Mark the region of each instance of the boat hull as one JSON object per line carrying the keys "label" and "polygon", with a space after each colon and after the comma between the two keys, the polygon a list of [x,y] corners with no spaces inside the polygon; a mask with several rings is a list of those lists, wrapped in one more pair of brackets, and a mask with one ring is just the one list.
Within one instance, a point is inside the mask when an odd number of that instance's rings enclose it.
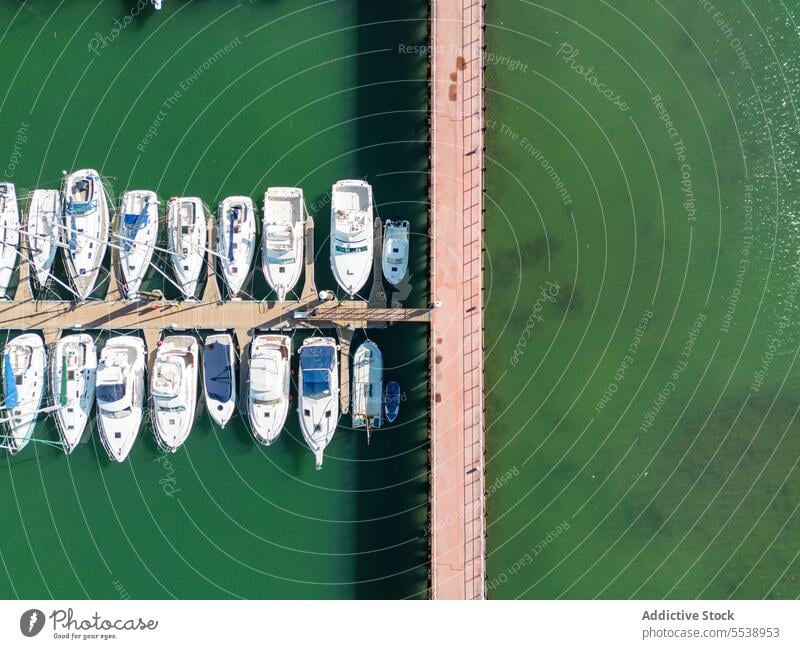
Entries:
{"label": "boat hull", "polygon": [[62,218],[60,193],[56,190],[39,190],[34,191],[29,208],[27,224],[27,238],[30,262],[35,272],[35,276],[39,286],[44,286],[49,278],[58,248],[59,232],[59,224]]}
{"label": "boat hull", "polygon": [[51,361],[51,393],[56,404],[55,416],[60,436],[66,453],[70,454],[81,441],[90,417],[95,395],[97,360],[96,348],[92,337],[87,334],[73,334],[61,338],[55,345]]}
{"label": "boat hull", "polygon": [[64,202],[62,211],[63,221],[62,235],[65,245],[65,266],[77,297],[81,300],[86,300],[94,290],[106,254],[109,226],[109,212],[105,191],[99,175],[94,169],[85,169],[73,173],[66,177],[64,183]]}
{"label": "boat hull", "polygon": [[221,269],[230,298],[237,298],[249,274],[255,252],[256,237],[257,233],[255,209],[252,199],[242,196],[227,197],[220,205],[217,227],[217,249]]}
{"label": "boat hull", "polygon": [[[35,428],[38,413],[40,409],[46,380],[46,354],[43,341],[38,334],[27,333],[15,337],[6,344],[4,351],[3,374],[5,412],[6,416],[7,437],[3,446],[12,454],[19,452],[29,443]],[[10,397],[8,388],[9,382],[14,383],[17,400],[13,405],[9,403]]]}
{"label": "boat hull", "polygon": [[206,407],[210,417],[223,429],[234,414],[236,402],[236,371],[234,345],[232,337],[228,334],[213,334],[206,338],[203,356],[203,385]]}
{"label": "boat hull", "polygon": [[283,429],[288,413],[290,397],[290,377],[291,337],[282,335],[261,335],[255,337],[250,346],[249,368],[248,415],[254,437],[259,443],[269,445],[276,441]]}
{"label": "boat hull", "polygon": [[0,299],[8,299],[7,293],[16,265],[19,253],[20,231],[20,224],[18,204],[14,185],[10,183],[0,183]]}
{"label": "boat hull", "polygon": [[136,298],[151,261],[158,238],[159,224],[159,203],[155,192],[147,190],[128,191],[122,195],[120,213],[116,230],[120,271],[124,284],[126,297],[130,299]]}
{"label": "boat hull", "polygon": [[[300,366],[298,410],[299,422],[304,439],[314,455],[317,470],[321,469],[323,462],[325,449],[333,438],[339,417],[339,388],[337,346],[333,338],[312,337],[305,340],[300,350]],[[312,372],[319,373],[312,376]]]}
{"label": "boat hull", "polygon": [[[142,419],[145,388],[146,356],[145,344],[140,338],[133,336],[117,336],[108,339],[101,355],[101,360],[97,376],[96,399],[98,403],[97,418],[101,442],[112,461],[123,462],[128,456],[139,433]],[[125,395],[119,402],[103,405],[101,397],[104,380],[104,371],[108,368],[116,368],[125,386]]]}
{"label": "boat hull", "polygon": [[399,285],[406,276],[408,271],[409,251],[409,221],[398,222],[387,221],[384,229],[382,259],[382,271],[384,276],[389,283],[395,286]]}
{"label": "boat hull", "polygon": [[208,231],[207,217],[201,199],[194,197],[177,197],[171,199],[168,208],[168,240],[171,253],[170,256],[177,284],[180,288],[185,299],[195,299],[202,268],[206,262],[206,254]]}
{"label": "boat hull", "polygon": [[155,440],[165,452],[176,452],[186,441],[192,429],[196,410],[199,349],[197,341],[193,336],[167,336],[157,349],[155,362],[151,380],[151,393],[153,408],[153,417]]}
{"label": "boat hull", "polygon": [[336,281],[350,296],[354,296],[366,283],[371,273],[373,260],[373,206],[371,186],[363,180],[343,180],[332,186],[330,254],[331,268]]}
{"label": "boat hull", "polygon": [[285,301],[286,295],[295,288],[302,272],[304,261],[305,207],[302,190],[298,188],[269,188],[265,194],[264,203],[264,214],[262,224],[262,267],[265,279],[276,294],[278,303]]}
{"label": "boat hull", "polygon": [[387,422],[392,423],[398,418],[401,399],[400,385],[396,381],[392,381],[387,384],[386,393],[384,399],[384,413]]}
{"label": "boat hull", "polygon": [[383,359],[381,351],[375,343],[368,340],[361,344],[354,353],[351,399],[352,424],[354,428],[362,428],[366,426],[377,429],[383,425]]}

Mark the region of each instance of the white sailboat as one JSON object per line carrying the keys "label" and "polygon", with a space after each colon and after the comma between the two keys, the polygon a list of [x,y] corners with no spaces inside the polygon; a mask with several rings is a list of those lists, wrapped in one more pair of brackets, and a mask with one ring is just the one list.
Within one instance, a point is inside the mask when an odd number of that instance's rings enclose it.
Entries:
{"label": "white sailboat", "polygon": [[0,183],[0,299],[6,299],[9,285],[16,266],[20,237],[20,223],[17,199],[14,184],[10,183]]}
{"label": "white sailboat", "polygon": [[382,270],[384,276],[390,284],[397,286],[407,274],[409,259],[409,234],[410,226],[408,221],[395,221],[387,220],[384,229],[382,259]]}
{"label": "white sailboat", "polygon": [[358,347],[354,355],[351,397],[352,404],[351,408],[353,428],[366,428],[368,442],[371,428],[380,428],[383,424],[383,360],[381,351],[374,342],[367,340]]}
{"label": "white sailboat", "polygon": [[157,349],[150,389],[153,405],[153,416],[156,440],[161,448],[168,452],[175,452],[186,440],[192,428],[196,410],[199,349],[197,340],[193,336],[181,335],[172,335],[165,338]]}
{"label": "white sailboat", "polygon": [[106,252],[109,227],[109,212],[105,192],[98,172],[91,169],[84,169],[65,176],[63,194],[63,238],[66,245],[65,263],[68,274],[78,296],[83,300],[88,298],[95,286]]}
{"label": "white sailboat", "polygon": [[194,299],[201,271],[206,261],[207,233],[207,217],[201,200],[196,197],[174,197],[170,199],[168,210],[168,238],[172,261],[177,283],[186,299]]}
{"label": "white sailboat", "polygon": [[373,259],[373,206],[372,187],[364,180],[342,180],[332,186],[330,254],[332,271],[339,284],[351,297],[363,287],[370,275]]}
{"label": "white sailboat", "polygon": [[120,211],[116,232],[119,248],[119,264],[127,298],[131,299],[136,298],[142,282],[149,267],[158,238],[159,224],[159,203],[155,192],[147,190],[136,190],[126,192],[122,195]]}
{"label": "white sailboat", "polygon": [[32,436],[41,404],[46,378],[46,353],[42,339],[38,334],[24,333],[8,341],[4,348],[3,369],[4,401],[3,406],[7,433],[0,447],[6,448],[12,455],[20,451],[29,443]]}
{"label": "white sailboat", "polygon": [[262,266],[265,278],[277,295],[278,302],[283,302],[287,293],[292,290],[297,283],[303,268],[305,209],[302,188],[279,188],[267,188],[264,200],[262,251]]}
{"label": "white sailboat", "polygon": [[55,345],[51,361],[51,391],[56,407],[55,411],[57,424],[65,452],[69,454],[75,449],[82,437],[89,419],[95,396],[97,361],[97,353],[93,338],[88,333],[66,335],[59,339]]}
{"label": "white sailboat", "polygon": [[256,221],[255,208],[251,198],[243,196],[232,196],[224,199],[220,205],[217,226],[217,249],[225,281],[231,298],[236,298],[248,276],[255,252],[256,240]]}
{"label": "white sailboat", "polygon": [[229,422],[235,410],[236,397],[235,357],[233,340],[230,334],[210,334],[206,339],[203,351],[203,386],[207,410],[212,419],[222,428]]}
{"label": "white sailboat", "polygon": [[275,441],[284,427],[289,407],[291,339],[288,335],[257,335],[253,340],[250,348],[249,369],[248,413],[254,436],[258,442],[269,445]]}
{"label": "white sailboat", "polygon": [[121,462],[126,459],[138,435],[142,419],[145,388],[146,352],[144,341],[140,337],[123,335],[109,338],[102,352],[96,378],[96,397],[98,408],[98,421],[101,440],[111,460]]}
{"label": "white sailboat", "polygon": [[322,468],[324,451],[334,435],[339,416],[339,385],[337,347],[335,340],[329,337],[312,337],[305,340],[299,351],[300,365],[298,412],[302,434],[307,444],[314,454],[317,470]]}
{"label": "white sailboat", "polygon": [[49,278],[58,247],[59,235],[59,226],[61,222],[61,202],[60,193],[56,190],[37,189],[33,193],[29,207],[27,222],[27,237],[29,256],[39,286],[44,286]]}

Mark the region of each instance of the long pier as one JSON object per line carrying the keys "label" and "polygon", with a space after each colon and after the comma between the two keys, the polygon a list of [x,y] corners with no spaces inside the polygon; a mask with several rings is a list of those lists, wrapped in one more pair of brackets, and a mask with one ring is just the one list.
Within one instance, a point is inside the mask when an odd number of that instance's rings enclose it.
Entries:
{"label": "long pier", "polygon": [[431,340],[432,486],[432,594],[435,599],[485,599],[485,514],[483,382],[482,243],[483,213],[483,17],[481,0],[432,0],[432,220],[432,296],[437,306],[432,313]]}
{"label": "long pier", "polygon": [[[19,281],[14,299],[0,304],[0,329],[33,329],[42,331],[46,343],[51,344],[66,330],[140,330],[145,340],[148,352],[148,364],[152,369],[158,342],[164,330],[214,329],[234,330],[242,353],[245,359],[250,338],[259,330],[310,328],[335,328],[340,345],[341,410],[346,413],[349,408],[349,353],[353,332],[358,328],[383,327],[400,322],[430,323],[430,311],[426,308],[387,308],[379,261],[376,265],[370,300],[321,300],[317,292],[314,275],[314,220],[306,215],[304,283],[299,299],[282,303],[252,300],[222,300],[224,288],[211,272],[200,300],[173,300],[125,299],[117,271],[119,264],[117,252],[113,248],[106,299],[80,302],[57,300],[36,300],[33,296],[26,238],[23,234],[23,250],[19,262]],[[213,218],[209,219],[208,230],[210,237],[206,263],[209,269],[216,268]],[[381,222],[376,218],[374,229],[376,256],[380,261]]]}

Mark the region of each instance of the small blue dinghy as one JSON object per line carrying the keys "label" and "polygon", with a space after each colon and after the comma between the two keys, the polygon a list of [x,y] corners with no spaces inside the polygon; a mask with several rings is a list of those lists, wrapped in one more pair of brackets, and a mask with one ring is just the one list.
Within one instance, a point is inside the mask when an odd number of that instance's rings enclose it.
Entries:
{"label": "small blue dinghy", "polygon": [[384,396],[384,408],[386,420],[391,423],[395,421],[399,413],[400,402],[401,400],[400,384],[396,381],[392,381],[387,384]]}

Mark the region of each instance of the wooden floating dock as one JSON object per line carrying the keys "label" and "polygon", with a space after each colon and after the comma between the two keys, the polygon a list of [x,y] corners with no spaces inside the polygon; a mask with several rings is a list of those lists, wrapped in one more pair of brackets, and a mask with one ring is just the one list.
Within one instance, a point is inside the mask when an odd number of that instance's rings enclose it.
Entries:
{"label": "wooden floating dock", "polygon": [[[117,272],[118,253],[113,247],[106,299],[81,302],[54,300],[35,300],[31,288],[31,277],[24,235],[19,267],[19,282],[14,300],[0,303],[0,329],[33,329],[43,331],[46,345],[55,342],[63,330],[141,330],[147,346],[151,369],[157,344],[163,330],[202,329],[235,330],[244,359],[249,341],[255,331],[295,328],[336,328],[340,342],[340,369],[342,384],[342,410],[346,413],[349,408],[349,350],[354,330],[361,328],[385,327],[392,323],[406,322],[429,323],[430,315],[428,308],[387,308],[380,275],[376,275],[371,292],[371,300],[319,300],[314,277],[314,222],[312,216],[306,215],[304,283],[300,299],[283,303],[249,300],[222,300],[223,289],[214,274],[210,273],[200,300],[176,301],[138,299],[124,300]],[[209,248],[207,262],[209,270],[216,267],[214,221],[209,219]],[[376,219],[375,236],[379,246],[381,239],[380,220]],[[380,274],[380,247],[377,247],[377,270]]]}

